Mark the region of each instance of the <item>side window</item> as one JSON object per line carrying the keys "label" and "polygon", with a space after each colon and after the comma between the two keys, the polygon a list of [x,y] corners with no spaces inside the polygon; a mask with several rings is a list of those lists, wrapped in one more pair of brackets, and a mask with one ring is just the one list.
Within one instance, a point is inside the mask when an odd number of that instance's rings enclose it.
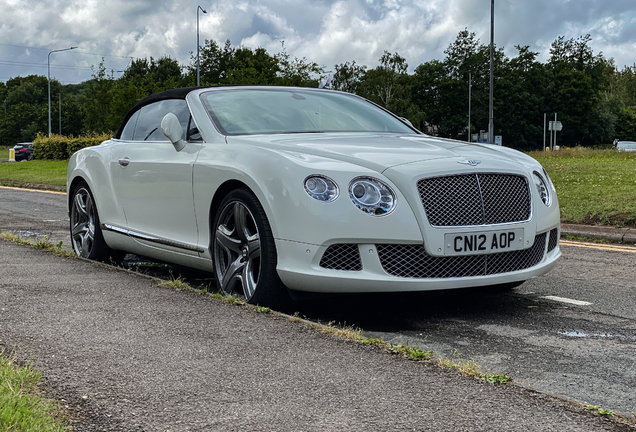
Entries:
{"label": "side window", "polygon": [[175,114],[179,120],[184,130],[184,138],[186,132],[190,114],[185,100],[178,100],[167,100],[154,103],[141,108],[134,134],[134,141],[167,141],[167,139],[161,130],[161,121],[166,114],[171,112]]}
{"label": "side window", "polygon": [[120,139],[123,140],[132,140],[135,128],[139,115],[140,111],[138,110],[132,115],[126,124],[122,132]]}
{"label": "side window", "polygon": [[187,139],[188,142],[202,142],[203,140],[201,135],[196,125],[191,116],[190,115],[189,121]]}

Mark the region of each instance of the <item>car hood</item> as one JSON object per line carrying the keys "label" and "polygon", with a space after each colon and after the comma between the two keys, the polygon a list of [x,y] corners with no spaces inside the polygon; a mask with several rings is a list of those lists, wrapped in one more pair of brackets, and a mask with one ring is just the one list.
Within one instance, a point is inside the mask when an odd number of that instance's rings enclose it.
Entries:
{"label": "car hood", "polygon": [[355,164],[379,172],[401,165],[447,158],[470,159],[485,159],[494,161],[523,164],[525,158],[529,158],[522,153],[498,146],[472,143],[420,135],[374,134],[327,133],[323,134],[313,134],[271,135],[228,137],[228,143],[241,143],[268,147],[273,150],[309,154]]}

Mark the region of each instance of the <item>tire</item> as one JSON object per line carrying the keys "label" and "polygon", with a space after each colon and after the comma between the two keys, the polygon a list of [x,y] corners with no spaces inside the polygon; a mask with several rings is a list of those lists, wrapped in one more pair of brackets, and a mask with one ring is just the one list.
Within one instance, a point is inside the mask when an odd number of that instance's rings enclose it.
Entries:
{"label": "tire", "polygon": [[280,308],[287,304],[290,298],[276,271],[277,257],[274,240],[267,217],[257,198],[249,189],[241,188],[230,192],[222,201],[214,218],[211,233],[211,249],[214,266],[215,283],[219,292],[244,298],[247,303],[270,307]]}
{"label": "tire", "polygon": [[27,160],[30,161],[34,160],[34,156],[31,154],[27,156]]}
{"label": "tire", "polygon": [[105,243],[100,225],[99,217],[93,196],[86,182],[82,180],[73,191],[73,198],[71,203],[70,220],[70,228],[71,242],[74,252],[79,256],[87,259],[108,262],[112,262],[116,264],[120,264],[124,257],[125,253],[121,251],[116,251],[112,249]]}

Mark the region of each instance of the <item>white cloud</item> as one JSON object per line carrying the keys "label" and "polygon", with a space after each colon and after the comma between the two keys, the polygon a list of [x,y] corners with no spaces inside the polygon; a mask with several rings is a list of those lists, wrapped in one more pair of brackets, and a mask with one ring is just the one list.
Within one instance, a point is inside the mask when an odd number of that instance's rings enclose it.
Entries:
{"label": "white cloud", "polygon": [[[222,45],[229,38],[233,45],[263,46],[272,54],[281,50],[281,39],[292,56],[305,57],[331,69],[334,64],[352,60],[373,67],[384,51],[397,52],[406,58],[411,70],[423,62],[444,57],[443,51],[464,28],[474,31],[484,44],[489,42],[490,2],[478,0],[241,0],[234,2],[214,0],[65,0],[0,0],[3,17],[0,27],[1,81],[11,76],[46,73],[47,50],[75,46],[80,48],[70,53],[52,55],[52,65],[75,65],[79,67],[99,63],[101,54],[141,57],[170,55],[184,65],[190,61],[190,52],[196,51],[196,11],[199,4],[209,13],[200,15],[201,40],[213,39]],[[530,2],[515,0],[496,0],[495,25],[495,43],[510,55],[515,54],[514,45],[530,45],[533,50],[541,52],[540,59],[546,60],[551,42],[561,35],[569,38],[591,33],[593,50],[615,58],[618,66],[634,64],[636,48],[636,5],[627,0],[534,0]],[[77,82],[90,78],[89,69],[51,69],[60,80]],[[124,68],[130,60],[106,56],[106,67],[118,70]],[[40,64],[18,66],[7,61]],[[44,49],[26,49],[6,45],[18,45]]]}

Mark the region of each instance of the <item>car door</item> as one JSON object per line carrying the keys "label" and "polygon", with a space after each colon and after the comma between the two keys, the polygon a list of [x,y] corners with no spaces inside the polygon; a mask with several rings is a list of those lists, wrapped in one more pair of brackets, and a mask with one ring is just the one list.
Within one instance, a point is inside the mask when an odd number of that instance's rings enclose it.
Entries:
{"label": "car door", "polygon": [[140,108],[132,139],[117,153],[116,160],[120,174],[113,177],[119,201],[124,209],[128,233],[142,244],[149,247],[161,248],[189,254],[196,255],[198,234],[194,208],[192,185],[192,175],[194,163],[201,147],[201,143],[191,142],[187,143],[184,149],[178,152],[172,144],[161,132],[161,122],[166,113],[172,112],[178,117],[184,129],[184,139],[190,113],[185,100],[179,99],[158,101]]}

